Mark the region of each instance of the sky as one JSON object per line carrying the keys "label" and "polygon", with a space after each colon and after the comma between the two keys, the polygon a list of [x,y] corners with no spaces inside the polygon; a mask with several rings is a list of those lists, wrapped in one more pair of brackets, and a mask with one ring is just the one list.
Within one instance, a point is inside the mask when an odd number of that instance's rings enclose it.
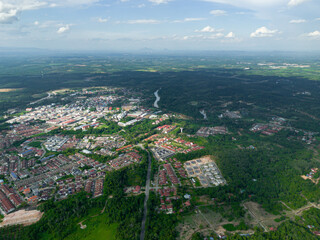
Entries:
{"label": "sky", "polygon": [[144,49],[167,50],[187,50],[198,51],[211,50],[272,51],[320,51],[320,0],[0,0],[0,48],[34,48],[68,50],[129,51],[138,51]]}

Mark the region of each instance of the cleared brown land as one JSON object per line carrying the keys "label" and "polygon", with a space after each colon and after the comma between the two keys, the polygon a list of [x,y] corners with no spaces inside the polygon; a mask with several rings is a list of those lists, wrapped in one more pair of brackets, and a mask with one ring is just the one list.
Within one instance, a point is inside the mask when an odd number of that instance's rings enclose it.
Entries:
{"label": "cleared brown land", "polygon": [[11,92],[21,90],[21,88],[2,88],[1,90],[0,88],[0,93]]}
{"label": "cleared brown land", "polygon": [[40,220],[43,214],[42,212],[36,210],[28,211],[23,210],[19,210],[19,211],[11,213],[5,216],[2,222],[0,223],[0,227],[4,227],[5,226],[21,224],[27,226],[25,225],[30,225]]}

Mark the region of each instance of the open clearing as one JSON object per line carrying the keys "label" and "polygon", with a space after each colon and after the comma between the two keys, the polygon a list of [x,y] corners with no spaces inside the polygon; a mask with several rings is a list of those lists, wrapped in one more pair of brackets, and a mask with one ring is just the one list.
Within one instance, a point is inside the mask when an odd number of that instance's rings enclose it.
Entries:
{"label": "open clearing", "polygon": [[87,219],[81,222],[82,228],[77,223],[77,231],[68,236],[66,239],[67,240],[81,239],[84,240],[115,240],[116,238],[117,224],[108,224],[107,218],[106,214],[102,214],[97,216],[87,218]]}
{"label": "open clearing", "polygon": [[[209,234],[213,232],[224,235],[226,231],[222,226],[226,224],[231,224],[238,225],[239,223],[238,221],[234,221],[230,222],[225,219],[223,219],[221,215],[205,207],[201,207],[198,209],[196,209],[195,214],[184,217],[182,221],[177,227],[176,229],[180,234],[178,239],[184,240],[187,239],[191,239],[192,234],[196,232],[200,232],[204,234]],[[240,231],[243,233],[251,233],[254,231],[249,230],[247,231]],[[239,231],[234,231],[237,232]]]}
{"label": "open clearing", "polygon": [[17,91],[23,89],[21,88],[3,88],[1,89],[0,87],[0,93],[3,93]]}
{"label": "open clearing", "polygon": [[245,202],[243,205],[246,210],[248,210],[249,214],[251,215],[253,219],[251,222],[252,225],[260,225],[265,231],[269,231],[269,227],[273,226],[277,226],[281,224],[280,222],[273,221],[276,219],[280,217],[280,216],[273,215],[265,211],[258,203],[252,202]]}
{"label": "open clearing", "polygon": [[20,210],[19,211],[6,215],[3,220],[0,224],[0,227],[4,227],[5,226],[21,224],[27,226],[25,225],[30,225],[40,220],[43,214],[39,211],[35,210],[30,211]]}

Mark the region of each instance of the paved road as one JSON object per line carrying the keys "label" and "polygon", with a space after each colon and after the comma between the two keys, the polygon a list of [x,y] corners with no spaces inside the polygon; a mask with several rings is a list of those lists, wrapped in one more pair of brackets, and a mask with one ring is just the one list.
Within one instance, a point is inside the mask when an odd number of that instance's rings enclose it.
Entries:
{"label": "paved road", "polygon": [[33,105],[46,99],[49,99],[51,97],[51,93],[46,93],[49,94],[45,97],[30,103],[30,105]]}
{"label": "paved road", "polygon": [[140,240],[144,240],[145,236],[145,229],[147,214],[147,204],[149,196],[150,185],[151,171],[151,159],[149,151],[148,154],[148,163],[147,178],[145,191],[144,208],[144,213],[142,221],[141,229]]}

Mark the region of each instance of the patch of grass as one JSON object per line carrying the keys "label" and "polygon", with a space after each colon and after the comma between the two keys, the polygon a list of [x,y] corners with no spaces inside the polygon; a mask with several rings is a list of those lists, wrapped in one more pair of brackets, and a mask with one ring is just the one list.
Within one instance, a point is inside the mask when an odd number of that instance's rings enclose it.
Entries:
{"label": "patch of grass", "polygon": [[283,221],[288,217],[284,216],[282,216],[273,220],[276,222],[280,222]]}
{"label": "patch of grass", "polygon": [[198,178],[194,178],[196,182],[195,181],[195,186],[198,187],[202,186],[201,185],[201,184]]}
{"label": "patch of grass", "polygon": [[36,141],[29,143],[29,146],[41,149],[41,142],[37,141]]}
{"label": "patch of grass", "polygon": [[239,224],[239,225],[228,224],[222,225],[224,226],[222,227],[228,231],[246,230],[248,230],[248,226],[243,222],[245,221],[241,221]]}
{"label": "patch of grass", "polygon": [[85,229],[81,229],[79,224],[78,226],[78,230],[64,239],[68,240],[80,239],[83,240],[104,240],[106,239],[111,240],[115,240],[116,238],[117,224],[108,224],[107,217],[105,214],[104,214],[94,217],[87,217],[89,218],[82,223],[87,226]]}

